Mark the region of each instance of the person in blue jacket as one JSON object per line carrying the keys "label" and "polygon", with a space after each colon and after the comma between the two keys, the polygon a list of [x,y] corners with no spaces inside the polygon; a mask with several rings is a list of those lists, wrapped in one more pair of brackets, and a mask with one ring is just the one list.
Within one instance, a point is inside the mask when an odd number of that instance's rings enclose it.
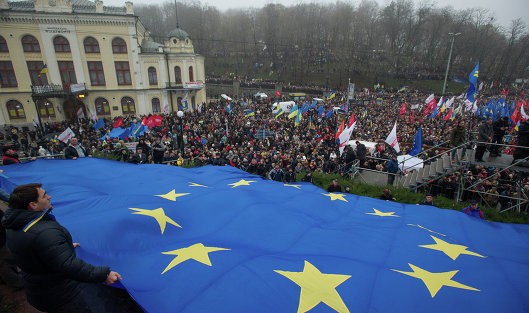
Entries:
{"label": "person in blue jacket", "polygon": [[470,216],[482,219],[485,219],[483,211],[480,209],[476,200],[471,200],[470,203],[470,205],[463,209],[462,212]]}

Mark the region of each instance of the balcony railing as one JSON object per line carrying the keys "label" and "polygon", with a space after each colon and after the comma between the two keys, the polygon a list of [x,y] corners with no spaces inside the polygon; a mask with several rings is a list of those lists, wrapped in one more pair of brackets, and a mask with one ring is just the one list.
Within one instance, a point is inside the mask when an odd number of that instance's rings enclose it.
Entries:
{"label": "balcony railing", "polygon": [[[31,85],[32,92],[32,96],[37,99],[54,98],[52,97],[61,98],[66,98],[71,96],[75,94],[82,93],[86,91],[86,87],[84,83],[80,84],[64,85],[51,84],[45,85]],[[73,85],[76,88],[72,88]]]}
{"label": "balcony railing", "polygon": [[166,82],[166,86],[165,88],[179,89],[183,89],[183,83],[181,82],[177,83],[173,82],[167,83],[169,82]]}

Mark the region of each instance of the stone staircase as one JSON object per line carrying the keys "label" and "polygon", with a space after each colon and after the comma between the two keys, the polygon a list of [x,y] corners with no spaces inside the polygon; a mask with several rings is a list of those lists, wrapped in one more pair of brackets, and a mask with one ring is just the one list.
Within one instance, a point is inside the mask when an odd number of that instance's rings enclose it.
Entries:
{"label": "stone staircase", "polygon": [[469,158],[473,158],[474,150],[467,149],[464,160],[462,157],[462,149],[458,149],[456,152],[456,156],[454,161],[451,160],[450,152],[442,154],[428,164],[424,165],[424,167],[418,170],[413,171],[404,176],[401,176],[397,184],[398,186],[414,190],[429,182],[450,174],[461,169],[462,168],[467,166]]}

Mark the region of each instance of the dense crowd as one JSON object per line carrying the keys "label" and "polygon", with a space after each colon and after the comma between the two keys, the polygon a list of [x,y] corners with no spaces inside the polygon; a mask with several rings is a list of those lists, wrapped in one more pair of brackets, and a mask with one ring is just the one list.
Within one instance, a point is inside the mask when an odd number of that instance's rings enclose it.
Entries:
{"label": "dense crowd", "polygon": [[[92,122],[88,120],[47,123],[43,125],[44,133],[6,127],[3,142],[12,142],[20,157],[30,157],[62,154],[68,146],[55,137],[69,127],[74,131],[80,144],[88,155],[99,156],[132,163],[162,163],[181,166],[220,165],[230,165],[271,179],[284,181],[295,180],[295,174],[312,172],[337,173],[347,178],[354,172],[353,161],[358,160],[359,167],[384,172],[394,172],[390,161],[395,151],[384,142],[396,120],[398,141],[401,148],[400,154],[406,154],[411,148],[417,130],[421,125],[423,134],[423,150],[435,147],[418,156],[430,162],[437,156],[450,148],[477,138],[473,134],[485,123],[472,114],[445,119],[446,111],[436,118],[422,114],[428,94],[417,92],[357,92],[354,101],[345,107],[342,94],[337,93],[334,98],[325,102],[324,113],[334,109],[334,114],[327,118],[320,116],[317,108],[309,110],[302,118],[298,126],[284,114],[277,118],[272,111],[273,98],[270,102],[249,97],[232,104],[232,113],[227,112],[225,102],[213,101],[202,105],[201,111],[186,111],[182,119],[174,113],[163,115],[162,125],[153,127],[144,135],[138,138],[126,138],[100,139],[112,128],[113,120],[107,119],[105,127],[95,130]],[[446,176],[426,187],[434,194],[444,194],[452,199],[461,180],[467,186],[500,170],[471,164],[470,170],[463,173],[459,172]],[[514,178],[521,180],[525,189],[529,191],[527,173],[516,171],[505,171],[496,179],[479,184],[474,188],[492,194],[490,204],[501,202],[503,207],[509,204],[495,195],[516,196],[519,192],[512,183]],[[350,139],[360,141],[354,146],[347,146],[341,156],[336,141],[336,131],[343,120],[346,126],[352,113],[358,123]],[[123,118],[125,127],[141,122],[145,117],[128,116]],[[459,143],[449,136],[460,122]],[[504,135],[517,138],[508,126],[501,131],[502,141]],[[375,148],[367,149],[361,141],[373,142]],[[512,153],[512,149],[500,149],[496,153]],[[406,112],[401,112],[402,103],[406,103]],[[465,193],[462,198],[466,199],[473,196]],[[246,117],[249,111],[255,115]],[[418,105],[417,109],[410,108]]]}

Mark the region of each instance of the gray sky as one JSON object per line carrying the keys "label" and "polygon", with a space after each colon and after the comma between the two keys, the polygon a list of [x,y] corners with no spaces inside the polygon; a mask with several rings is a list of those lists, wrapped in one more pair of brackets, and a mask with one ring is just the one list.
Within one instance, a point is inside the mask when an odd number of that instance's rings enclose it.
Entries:
{"label": "gray sky", "polygon": [[[479,7],[487,9],[494,13],[498,24],[502,26],[509,26],[512,20],[518,18],[522,18],[527,25],[526,31],[529,29],[529,0],[438,0],[433,2],[439,7],[451,6],[457,9],[465,9]],[[309,0],[250,0],[200,0],[201,3],[217,7],[220,10],[235,8],[242,8],[253,7],[258,8],[262,7],[268,3],[280,3],[286,6],[293,5],[299,3],[309,3],[313,2],[324,3],[333,3],[337,1],[333,0],[321,0],[317,1]],[[105,5],[116,6],[124,6],[125,0],[103,0]],[[147,3],[162,3],[168,0],[131,0],[134,4]],[[384,5],[390,0],[376,0],[379,4]],[[360,0],[348,0],[354,3],[359,3]],[[421,0],[412,0],[417,4]],[[168,1],[175,2],[173,0]]]}

